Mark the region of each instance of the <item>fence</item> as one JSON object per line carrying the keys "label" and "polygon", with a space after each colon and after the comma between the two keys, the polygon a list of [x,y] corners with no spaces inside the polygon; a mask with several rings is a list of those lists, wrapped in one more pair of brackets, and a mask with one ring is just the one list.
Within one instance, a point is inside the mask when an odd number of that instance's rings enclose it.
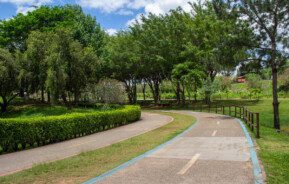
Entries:
{"label": "fence", "polygon": [[255,133],[256,138],[260,138],[260,130],[259,113],[252,112],[247,109],[246,107],[240,106],[202,106],[198,107],[194,107],[193,111],[194,110],[197,110],[211,112],[220,113],[222,114],[231,116],[242,119],[248,126],[251,130],[254,134]]}

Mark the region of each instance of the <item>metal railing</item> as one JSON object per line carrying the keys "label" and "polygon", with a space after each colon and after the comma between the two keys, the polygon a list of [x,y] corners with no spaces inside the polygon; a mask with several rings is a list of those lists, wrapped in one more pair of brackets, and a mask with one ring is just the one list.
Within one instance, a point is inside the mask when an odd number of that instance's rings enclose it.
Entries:
{"label": "metal railing", "polygon": [[260,124],[259,113],[249,111],[246,107],[240,106],[211,106],[210,105],[206,106],[194,107],[193,110],[198,110],[208,112],[213,112],[217,114],[222,114],[232,116],[238,118],[242,120],[246,123],[253,133],[255,133],[256,138],[260,138]]}

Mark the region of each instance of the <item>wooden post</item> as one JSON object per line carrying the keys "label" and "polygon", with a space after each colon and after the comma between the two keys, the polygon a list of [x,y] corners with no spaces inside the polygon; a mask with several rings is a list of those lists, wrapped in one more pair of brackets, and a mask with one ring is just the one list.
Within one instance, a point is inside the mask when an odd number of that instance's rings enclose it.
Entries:
{"label": "wooden post", "polygon": [[229,106],[229,114],[231,117],[231,106]]}
{"label": "wooden post", "polygon": [[259,120],[259,113],[256,113],[256,138],[260,138],[260,134],[259,127],[260,129]]}
{"label": "wooden post", "polygon": [[222,111],[224,115],[225,113],[225,106],[222,106]]}
{"label": "wooden post", "polygon": [[250,128],[251,126],[251,114],[248,110],[248,124]]}
{"label": "wooden post", "polygon": [[240,111],[239,117],[242,118],[242,107],[239,107],[239,113]]}
{"label": "wooden post", "polygon": [[216,110],[215,111],[217,115],[218,112],[218,106],[216,104]]}
{"label": "wooden post", "polygon": [[237,107],[235,105],[235,117],[237,117]]}
{"label": "wooden post", "polygon": [[246,116],[245,121],[247,125],[248,123],[248,112],[246,108],[245,110],[245,118]]}
{"label": "wooden post", "polygon": [[251,127],[252,131],[254,131],[254,113],[251,113],[252,116],[251,121],[252,126]]}

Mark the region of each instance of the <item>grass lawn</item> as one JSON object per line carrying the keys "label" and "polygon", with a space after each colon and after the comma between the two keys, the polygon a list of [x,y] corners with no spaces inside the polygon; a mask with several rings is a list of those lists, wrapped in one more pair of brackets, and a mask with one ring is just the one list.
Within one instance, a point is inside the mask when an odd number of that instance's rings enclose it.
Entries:
{"label": "grass lawn", "polygon": [[264,166],[265,171],[267,176],[268,183],[271,184],[289,184],[289,136],[283,133],[280,134],[276,133],[274,129],[263,126],[262,126],[260,132],[261,130],[261,138],[256,140],[259,147],[258,154]]}
{"label": "grass lawn", "polygon": [[62,160],[36,166],[30,169],[19,172],[8,176],[0,177],[0,184],[9,183],[24,183],[22,184],[31,183],[80,183],[99,175],[153,148],[171,139],[186,129],[196,121],[192,116],[170,113],[160,113],[162,114],[166,114],[174,117],[174,121],[164,126],[146,133],[138,136],[112,145],[107,147],[88,152]]}

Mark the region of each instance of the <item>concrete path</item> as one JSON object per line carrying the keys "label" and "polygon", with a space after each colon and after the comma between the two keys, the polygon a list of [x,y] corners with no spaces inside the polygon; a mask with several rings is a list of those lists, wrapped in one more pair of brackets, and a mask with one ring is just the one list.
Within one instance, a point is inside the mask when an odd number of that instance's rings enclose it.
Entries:
{"label": "concrete path", "polygon": [[112,171],[86,182],[88,184],[96,182],[102,184],[192,184],[245,184],[258,183],[253,173],[253,168],[248,141],[239,123],[233,118],[223,116],[215,114],[203,113],[197,113],[186,111],[174,111],[174,112],[192,115],[196,117],[198,121],[191,129],[168,144],[151,152],[135,162],[127,163]]}
{"label": "concrete path", "polygon": [[23,151],[1,155],[0,156],[0,176],[7,175],[31,167],[35,164],[43,163],[66,158],[75,155],[88,151],[97,149],[136,136],[152,130],[162,126],[174,120],[168,116],[158,114],[146,113],[142,113],[141,121],[127,125],[106,131],[82,137],[58,143],[45,146]]}

